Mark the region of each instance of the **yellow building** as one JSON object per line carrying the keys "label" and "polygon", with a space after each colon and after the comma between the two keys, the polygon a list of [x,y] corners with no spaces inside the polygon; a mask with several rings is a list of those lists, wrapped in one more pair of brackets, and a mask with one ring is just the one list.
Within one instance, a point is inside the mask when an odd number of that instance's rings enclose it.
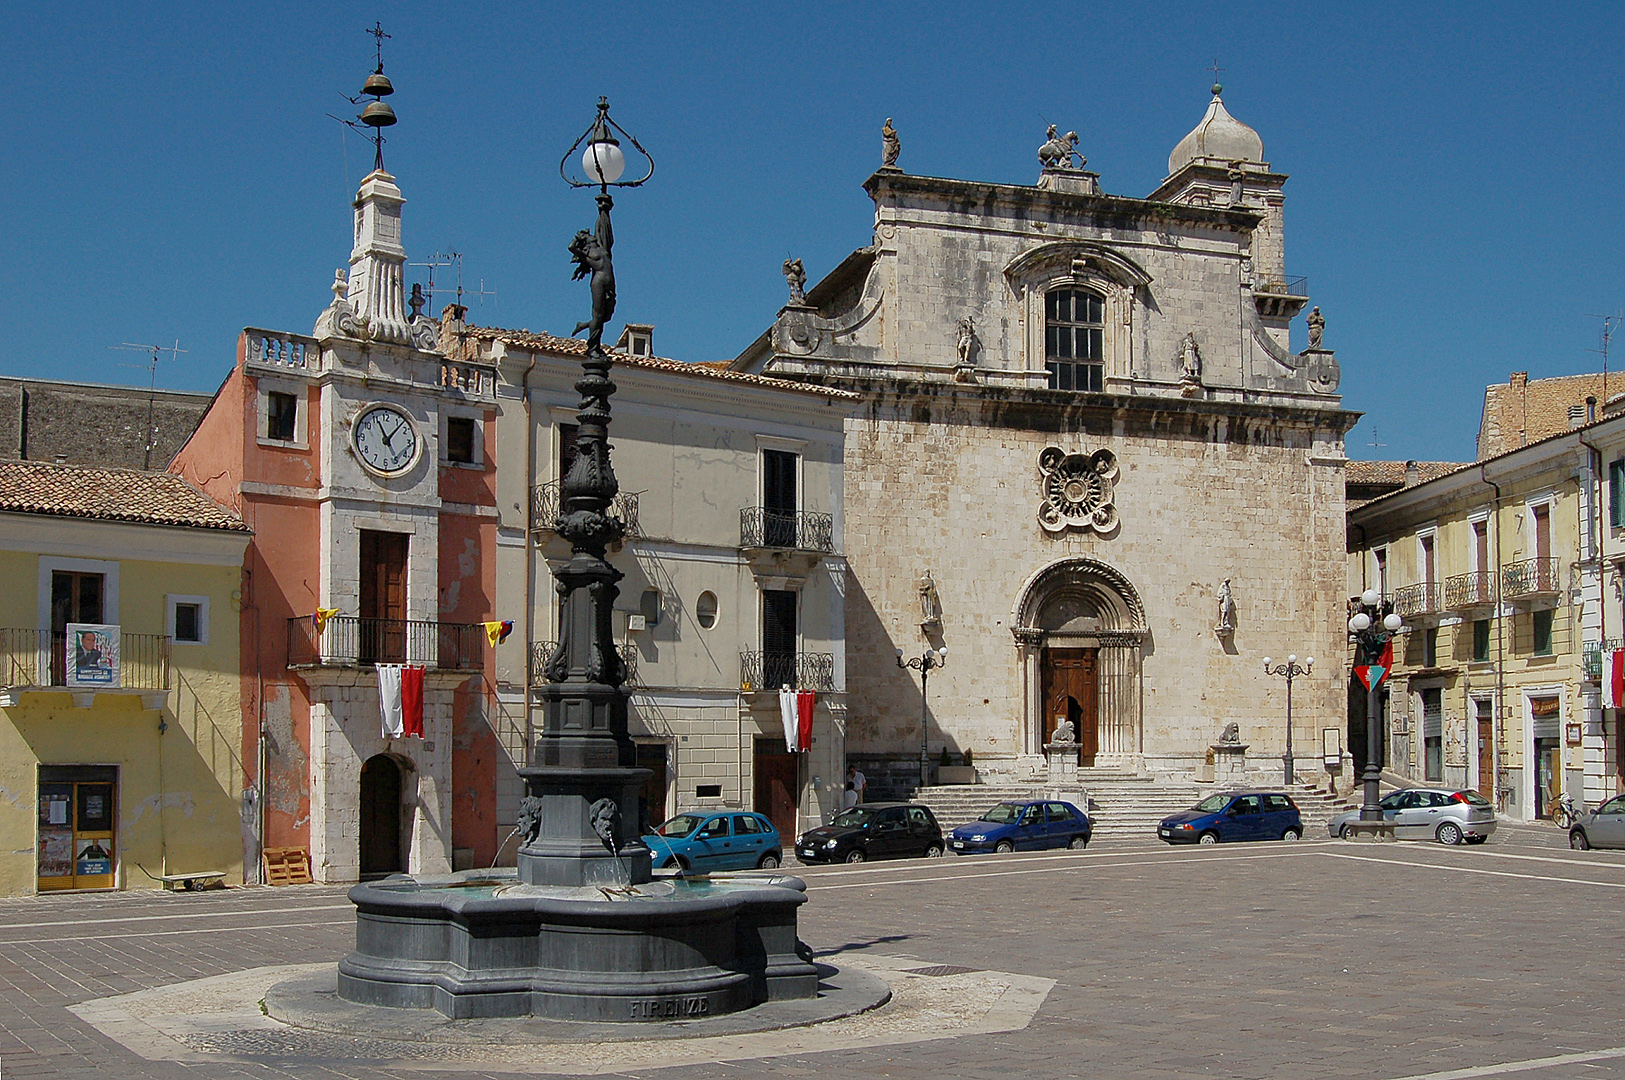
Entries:
{"label": "yellow building", "polygon": [[[1406,624],[1397,639],[1388,696],[1384,767],[1414,782],[1476,788],[1512,819],[1549,817],[1560,792],[1594,805],[1618,791],[1613,740],[1603,727],[1599,686],[1603,610],[1600,442],[1625,437],[1625,418],[1588,422],[1582,413],[1574,428],[1428,480],[1411,478],[1408,485],[1349,509],[1349,595],[1376,588]],[[1350,695],[1349,749],[1363,761],[1365,743],[1363,690]]]}
{"label": "yellow building", "polygon": [[160,473],[11,461],[0,466],[0,641],[0,896],[66,889],[159,887],[162,878],[242,882],[244,806],[258,797],[245,783],[239,654],[242,559],[250,534],[239,517],[209,500],[179,477]]}

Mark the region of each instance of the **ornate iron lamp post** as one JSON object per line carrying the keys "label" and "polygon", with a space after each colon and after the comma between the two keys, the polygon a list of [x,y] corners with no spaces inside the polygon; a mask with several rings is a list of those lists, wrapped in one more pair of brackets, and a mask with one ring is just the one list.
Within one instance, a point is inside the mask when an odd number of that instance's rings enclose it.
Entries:
{"label": "ornate iron lamp post", "polygon": [[1355,833],[1368,832],[1380,836],[1384,831],[1382,810],[1379,804],[1382,754],[1382,719],[1379,689],[1390,673],[1392,665],[1391,640],[1404,625],[1401,617],[1387,608],[1380,592],[1371,588],[1360,596],[1361,608],[1349,620],[1348,627],[1355,641],[1354,673],[1366,686],[1368,691],[1366,717],[1367,741],[1366,760],[1363,775],[1364,792],[1359,821],[1355,825]]}
{"label": "ornate iron lamp post", "polygon": [[928,717],[927,686],[930,671],[945,666],[947,651],[945,647],[935,650],[928,648],[918,657],[905,660],[903,650],[898,647],[896,656],[898,667],[915,670],[921,673],[922,698],[920,752],[920,786],[929,785]]}
{"label": "ornate iron lamp post", "polygon": [[1295,654],[1289,656],[1286,663],[1272,666],[1272,659],[1266,656],[1263,660],[1264,672],[1269,675],[1284,677],[1286,682],[1286,745],[1284,757],[1284,784],[1290,786],[1295,783],[1294,760],[1292,748],[1292,684],[1295,677],[1309,674],[1314,662],[1313,658],[1308,658],[1301,667]]}

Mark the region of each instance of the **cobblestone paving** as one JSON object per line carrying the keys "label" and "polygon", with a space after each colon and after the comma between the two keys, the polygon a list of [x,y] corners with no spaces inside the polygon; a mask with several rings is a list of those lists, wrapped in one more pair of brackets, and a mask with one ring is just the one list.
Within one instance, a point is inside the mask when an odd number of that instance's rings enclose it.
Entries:
{"label": "cobblestone paving", "polygon": [[[1311,841],[1174,850],[1147,844],[1097,845],[1085,851],[807,869],[811,901],[803,910],[802,937],[830,962],[867,955],[920,965],[1002,971],[1056,981],[1031,1023],[1018,1030],[896,1045],[795,1051],[749,1060],[617,1073],[675,1080],[763,1075],[921,1078],[1044,1077],[1449,1077],[1625,1077],[1625,1035],[1615,1008],[1620,912],[1625,909],[1625,853],[1568,851],[1556,829],[1507,827],[1481,849]],[[456,1056],[360,1057],[349,1063],[277,1054],[256,1059],[251,1045],[232,1041],[234,1057],[147,1061],[67,1011],[79,1003],[261,967],[337,961],[353,939],[350,911],[341,888],[310,886],[194,894],[132,893],[0,901],[0,1076],[12,1077],[309,1078],[511,1074],[459,1071]]]}

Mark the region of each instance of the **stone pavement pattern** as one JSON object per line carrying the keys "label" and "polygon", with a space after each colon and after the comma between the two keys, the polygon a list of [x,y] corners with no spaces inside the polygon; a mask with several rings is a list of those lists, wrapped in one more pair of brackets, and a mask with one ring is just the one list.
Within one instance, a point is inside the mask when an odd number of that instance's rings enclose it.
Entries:
{"label": "stone pavement pattern", "polygon": [[[1625,1077],[1625,1041],[1611,1004],[1619,911],[1625,898],[1625,853],[1568,853],[1553,830],[1507,829],[1480,849],[1312,842],[1174,850],[1142,844],[1099,845],[1087,851],[808,869],[802,936],[831,962],[860,957],[998,971],[1056,981],[1031,1022],[1021,1029],[905,1044],[810,1050],[802,1040],[790,1054],[613,1074],[683,1078],[776,1074],[882,1077],[1409,1077],[1416,1076]],[[420,1070],[484,1076],[513,1075],[492,1070],[458,1073],[455,1061],[318,1063],[296,1057],[182,1062],[144,1060],[66,1011],[77,1003],[264,966],[336,961],[351,943],[350,912],[341,889],[314,886],[181,895],[122,894],[0,901],[0,1077],[393,1077]]]}

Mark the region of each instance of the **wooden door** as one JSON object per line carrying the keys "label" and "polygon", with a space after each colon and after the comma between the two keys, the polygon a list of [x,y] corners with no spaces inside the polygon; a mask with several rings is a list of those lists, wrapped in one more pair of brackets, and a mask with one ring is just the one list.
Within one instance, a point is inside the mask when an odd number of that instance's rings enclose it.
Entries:
{"label": "wooden door", "polygon": [[1079,762],[1085,766],[1093,766],[1098,752],[1098,648],[1049,648],[1045,653],[1043,700],[1045,704],[1043,719],[1043,743],[1050,743],[1061,719],[1072,721],[1079,748]]}
{"label": "wooden door", "polygon": [[1555,573],[1548,567],[1551,553],[1551,523],[1549,506],[1543,504],[1533,507],[1534,526],[1535,556],[1539,561],[1536,566],[1537,588],[1543,591],[1552,591],[1556,589]]}
{"label": "wooden door", "polygon": [[764,544],[768,547],[796,548],[797,544],[796,512],[798,508],[797,487],[797,475],[798,455],[789,452],[774,450],[762,450]]}
{"label": "wooden door", "polygon": [[360,663],[390,662],[399,663],[406,659],[406,569],[409,537],[405,534],[361,530],[360,535],[360,619]]}
{"label": "wooden door", "polygon": [[1478,756],[1478,792],[1486,798],[1494,802],[1494,761],[1492,720],[1488,714],[1489,702],[1477,702],[1479,713],[1477,720]]}
{"label": "wooden door", "polygon": [[67,624],[72,623],[102,624],[104,620],[104,579],[102,574],[61,571],[53,571],[51,587],[51,686],[66,686]]}
{"label": "wooden door", "polygon": [[792,844],[796,836],[798,771],[797,755],[786,751],[783,740],[757,740],[754,759],[754,798],[753,809],[767,817],[779,831],[783,843]]}
{"label": "wooden door", "polygon": [[363,878],[380,876],[404,871],[401,856],[401,775],[399,767],[389,756],[380,754],[366,761],[361,771],[359,837],[360,872]]}

